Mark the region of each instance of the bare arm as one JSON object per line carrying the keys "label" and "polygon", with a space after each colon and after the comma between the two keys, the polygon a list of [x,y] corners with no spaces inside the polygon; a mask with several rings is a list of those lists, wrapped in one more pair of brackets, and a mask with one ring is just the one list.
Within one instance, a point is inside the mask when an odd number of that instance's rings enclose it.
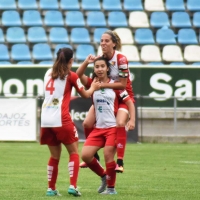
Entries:
{"label": "bare arm", "polygon": [[90,54],[85,60],[79,67],[76,71],[76,73],[80,79],[83,85],[85,86],[87,83],[87,76],[84,74],[86,69],[88,65],[88,64],[93,63],[96,58],[96,57]]}
{"label": "bare arm", "polygon": [[94,79],[89,89],[87,90],[84,89],[79,92],[79,95],[80,93],[81,97],[86,98],[92,97],[91,96],[95,90],[99,90],[100,88],[100,83],[95,79]]}
{"label": "bare arm", "polygon": [[126,126],[128,130],[133,130],[135,127],[135,108],[134,103],[130,100],[129,99],[126,103],[126,104],[128,107],[129,112],[130,116],[129,121],[128,121]]}
{"label": "bare arm", "polygon": [[101,83],[101,88],[105,88],[118,89],[122,90],[126,88],[127,82],[127,78],[120,78],[118,82],[112,83]]}

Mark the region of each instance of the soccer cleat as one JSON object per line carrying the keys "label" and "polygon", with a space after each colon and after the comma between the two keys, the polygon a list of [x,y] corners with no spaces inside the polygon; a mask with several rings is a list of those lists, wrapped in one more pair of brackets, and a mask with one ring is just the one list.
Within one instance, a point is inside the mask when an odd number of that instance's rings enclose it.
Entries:
{"label": "soccer cleat", "polygon": [[81,162],[79,166],[81,168],[87,168],[88,167],[86,163],[85,162]]}
{"label": "soccer cleat", "polygon": [[116,190],[114,189],[116,188],[108,188],[103,192],[99,194],[106,195],[112,195],[117,194]]}
{"label": "soccer cleat", "polygon": [[68,190],[68,192],[71,196],[72,195],[77,197],[82,195],[81,194],[78,190],[78,189],[71,185],[70,186]]}
{"label": "soccer cleat", "polygon": [[124,169],[123,166],[119,166],[117,163],[115,170],[117,173],[123,173]]}
{"label": "soccer cleat", "polygon": [[98,193],[102,193],[106,188],[107,185],[106,176],[105,174],[101,179],[102,183],[101,181],[101,184],[98,189]]}
{"label": "soccer cleat", "polygon": [[49,187],[46,193],[46,196],[61,196],[61,195],[58,190],[53,190],[50,188]]}

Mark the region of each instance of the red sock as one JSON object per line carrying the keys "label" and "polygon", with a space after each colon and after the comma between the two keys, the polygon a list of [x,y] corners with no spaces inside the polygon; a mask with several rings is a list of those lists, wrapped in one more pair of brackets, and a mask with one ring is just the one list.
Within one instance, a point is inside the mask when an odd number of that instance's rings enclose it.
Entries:
{"label": "red sock", "polygon": [[68,165],[68,167],[70,178],[70,185],[72,185],[76,188],[77,187],[77,183],[79,168],[79,155],[77,154],[71,154],[69,158],[70,158]]}
{"label": "red sock", "polygon": [[116,174],[115,170],[116,164],[114,160],[113,162],[107,163],[106,162],[106,167],[107,181],[107,187],[113,187],[115,186],[116,178]]}
{"label": "red sock", "polygon": [[50,158],[48,162],[47,170],[48,180],[48,187],[52,189],[53,190],[57,189],[56,188],[56,183],[58,172],[58,168],[59,160],[55,159],[51,157]]}
{"label": "red sock", "polygon": [[88,163],[87,164],[90,169],[99,176],[101,177],[105,175],[105,171],[96,158],[93,158],[92,162]]}
{"label": "red sock", "polygon": [[87,138],[91,132],[92,132],[93,128],[84,128],[85,139],[86,138]]}
{"label": "red sock", "polygon": [[117,158],[119,159],[123,159],[124,157],[126,143],[127,135],[125,128],[126,127],[117,127]]}

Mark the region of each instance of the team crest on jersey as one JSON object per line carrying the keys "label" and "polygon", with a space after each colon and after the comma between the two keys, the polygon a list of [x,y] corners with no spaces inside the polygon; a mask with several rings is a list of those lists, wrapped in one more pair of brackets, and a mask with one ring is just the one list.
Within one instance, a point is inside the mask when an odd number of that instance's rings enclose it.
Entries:
{"label": "team crest on jersey", "polygon": [[54,106],[55,105],[58,105],[59,103],[59,99],[55,98],[54,98],[52,102]]}
{"label": "team crest on jersey", "polygon": [[113,66],[115,66],[116,61],[115,63],[115,61],[111,61],[110,64]]}

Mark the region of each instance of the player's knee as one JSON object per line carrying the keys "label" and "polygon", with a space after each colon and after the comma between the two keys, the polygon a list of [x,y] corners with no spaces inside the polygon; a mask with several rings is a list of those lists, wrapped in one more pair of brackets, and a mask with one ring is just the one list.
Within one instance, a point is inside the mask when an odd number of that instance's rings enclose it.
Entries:
{"label": "player's knee", "polygon": [[124,120],[118,120],[117,123],[117,127],[124,127],[126,124]]}

